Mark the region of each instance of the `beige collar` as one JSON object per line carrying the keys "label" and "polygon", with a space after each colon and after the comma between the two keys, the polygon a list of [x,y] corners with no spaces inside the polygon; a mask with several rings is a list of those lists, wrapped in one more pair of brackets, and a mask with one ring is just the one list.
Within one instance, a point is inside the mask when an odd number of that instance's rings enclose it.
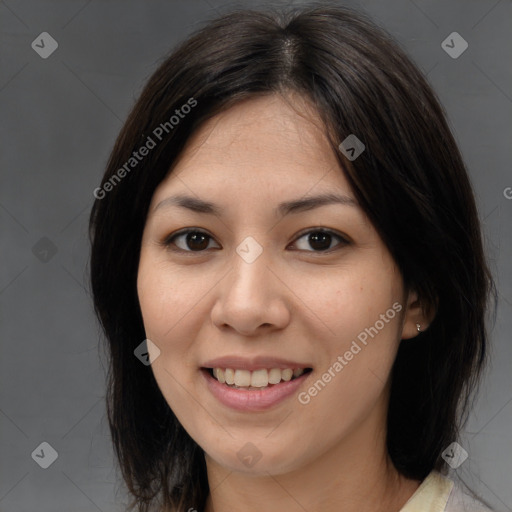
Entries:
{"label": "beige collar", "polygon": [[399,512],[444,512],[451,492],[454,485],[454,482],[434,469],[425,479],[411,497],[402,508]]}

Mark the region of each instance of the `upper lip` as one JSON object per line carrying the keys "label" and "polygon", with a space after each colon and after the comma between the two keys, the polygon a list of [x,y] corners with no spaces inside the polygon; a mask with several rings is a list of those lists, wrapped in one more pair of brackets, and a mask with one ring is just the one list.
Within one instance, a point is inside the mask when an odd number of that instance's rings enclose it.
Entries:
{"label": "upper lip", "polygon": [[311,365],[285,359],[268,356],[257,356],[250,358],[234,355],[230,356],[226,356],[213,359],[204,362],[202,366],[205,368],[240,369],[251,371],[262,369],[268,369],[277,368],[284,369],[289,368],[293,369],[300,368],[304,369],[311,368]]}

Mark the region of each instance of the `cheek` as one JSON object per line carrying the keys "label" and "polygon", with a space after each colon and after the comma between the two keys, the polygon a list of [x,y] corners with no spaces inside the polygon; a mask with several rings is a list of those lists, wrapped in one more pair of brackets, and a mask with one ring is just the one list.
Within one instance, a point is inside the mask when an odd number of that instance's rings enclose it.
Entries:
{"label": "cheek", "polygon": [[164,262],[160,262],[154,258],[146,257],[142,255],[138,270],[137,289],[139,301],[147,336],[155,338],[155,342],[165,343],[165,340],[172,336],[173,329],[186,315],[192,311],[197,301],[197,294],[193,285],[185,279],[183,273],[174,272],[169,270]]}
{"label": "cheek", "polygon": [[400,327],[403,309],[400,279],[391,267],[381,266],[378,271],[371,271],[371,266],[361,271],[340,273],[340,279],[323,283],[324,287],[313,296],[315,308],[323,322],[317,324],[329,326],[330,335],[323,336],[323,355],[316,379],[306,391],[307,395],[303,395],[303,402],[309,401],[307,406],[315,416],[330,416],[333,425],[348,424],[361,414],[366,414],[382,393],[388,379],[399,344]]}
{"label": "cheek", "polygon": [[137,286],[140,306],[146,335],[159,349],[159,355],[153,362],[151,366],[156,380],[166,400],[172,409],[176,411],[181,410],[185,407],[186,398],[184,389],[190,386],[190,380],[196,369],[193,357],[193,350],[194,330],[197,326],[197,321],[194,325],[192,312],[197,301],[196,297],[177,274],[170,274],[160,262],[148,259],[141,258],[138,275]]}
{"label": "cheek", "polygon": [[[388,337],[392,330],[388,328],[391,323],[396,327],[396,322],[391,320],[398,318],[398,312],[391,306],[396,302],[402,300],[400,283],[392,271],[385,267],[375,271],[369,266],[330,274],[324,279],[318,279],[313,282],[309,280],[304,281],[313,292],[308,294],[305,289],[298,291],[298,295],[307,297],[305,312],[309,309],[316,314],[316,323],[326,334],[327,347],[332,346],[338,351],[361,333],[363,339],[365,330],[372,327],[377,322],[377,330],[385,332],[384,338]],[[380,320],[381,315],[385,315],[385,324]]]}

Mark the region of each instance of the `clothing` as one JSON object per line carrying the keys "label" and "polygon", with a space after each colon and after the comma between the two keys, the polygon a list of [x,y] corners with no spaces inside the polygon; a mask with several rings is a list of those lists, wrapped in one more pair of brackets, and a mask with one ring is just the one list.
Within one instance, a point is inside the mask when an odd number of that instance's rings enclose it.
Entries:
{"label": "clothing", "polygon": [[492,512],[490,509],[464,492],[461,487],[449,478],[434,470],[427,477],[420,485],[416,491],[401,509],[400,512]]}

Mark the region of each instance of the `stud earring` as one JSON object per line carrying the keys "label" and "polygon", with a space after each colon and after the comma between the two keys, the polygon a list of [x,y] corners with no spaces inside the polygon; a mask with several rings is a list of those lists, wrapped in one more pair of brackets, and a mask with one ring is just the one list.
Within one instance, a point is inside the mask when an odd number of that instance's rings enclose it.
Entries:
{"label": "stud earring", "polygon": [[418,323],[416,323],[417,331],[420,332],[421,332],[421,325]]}

